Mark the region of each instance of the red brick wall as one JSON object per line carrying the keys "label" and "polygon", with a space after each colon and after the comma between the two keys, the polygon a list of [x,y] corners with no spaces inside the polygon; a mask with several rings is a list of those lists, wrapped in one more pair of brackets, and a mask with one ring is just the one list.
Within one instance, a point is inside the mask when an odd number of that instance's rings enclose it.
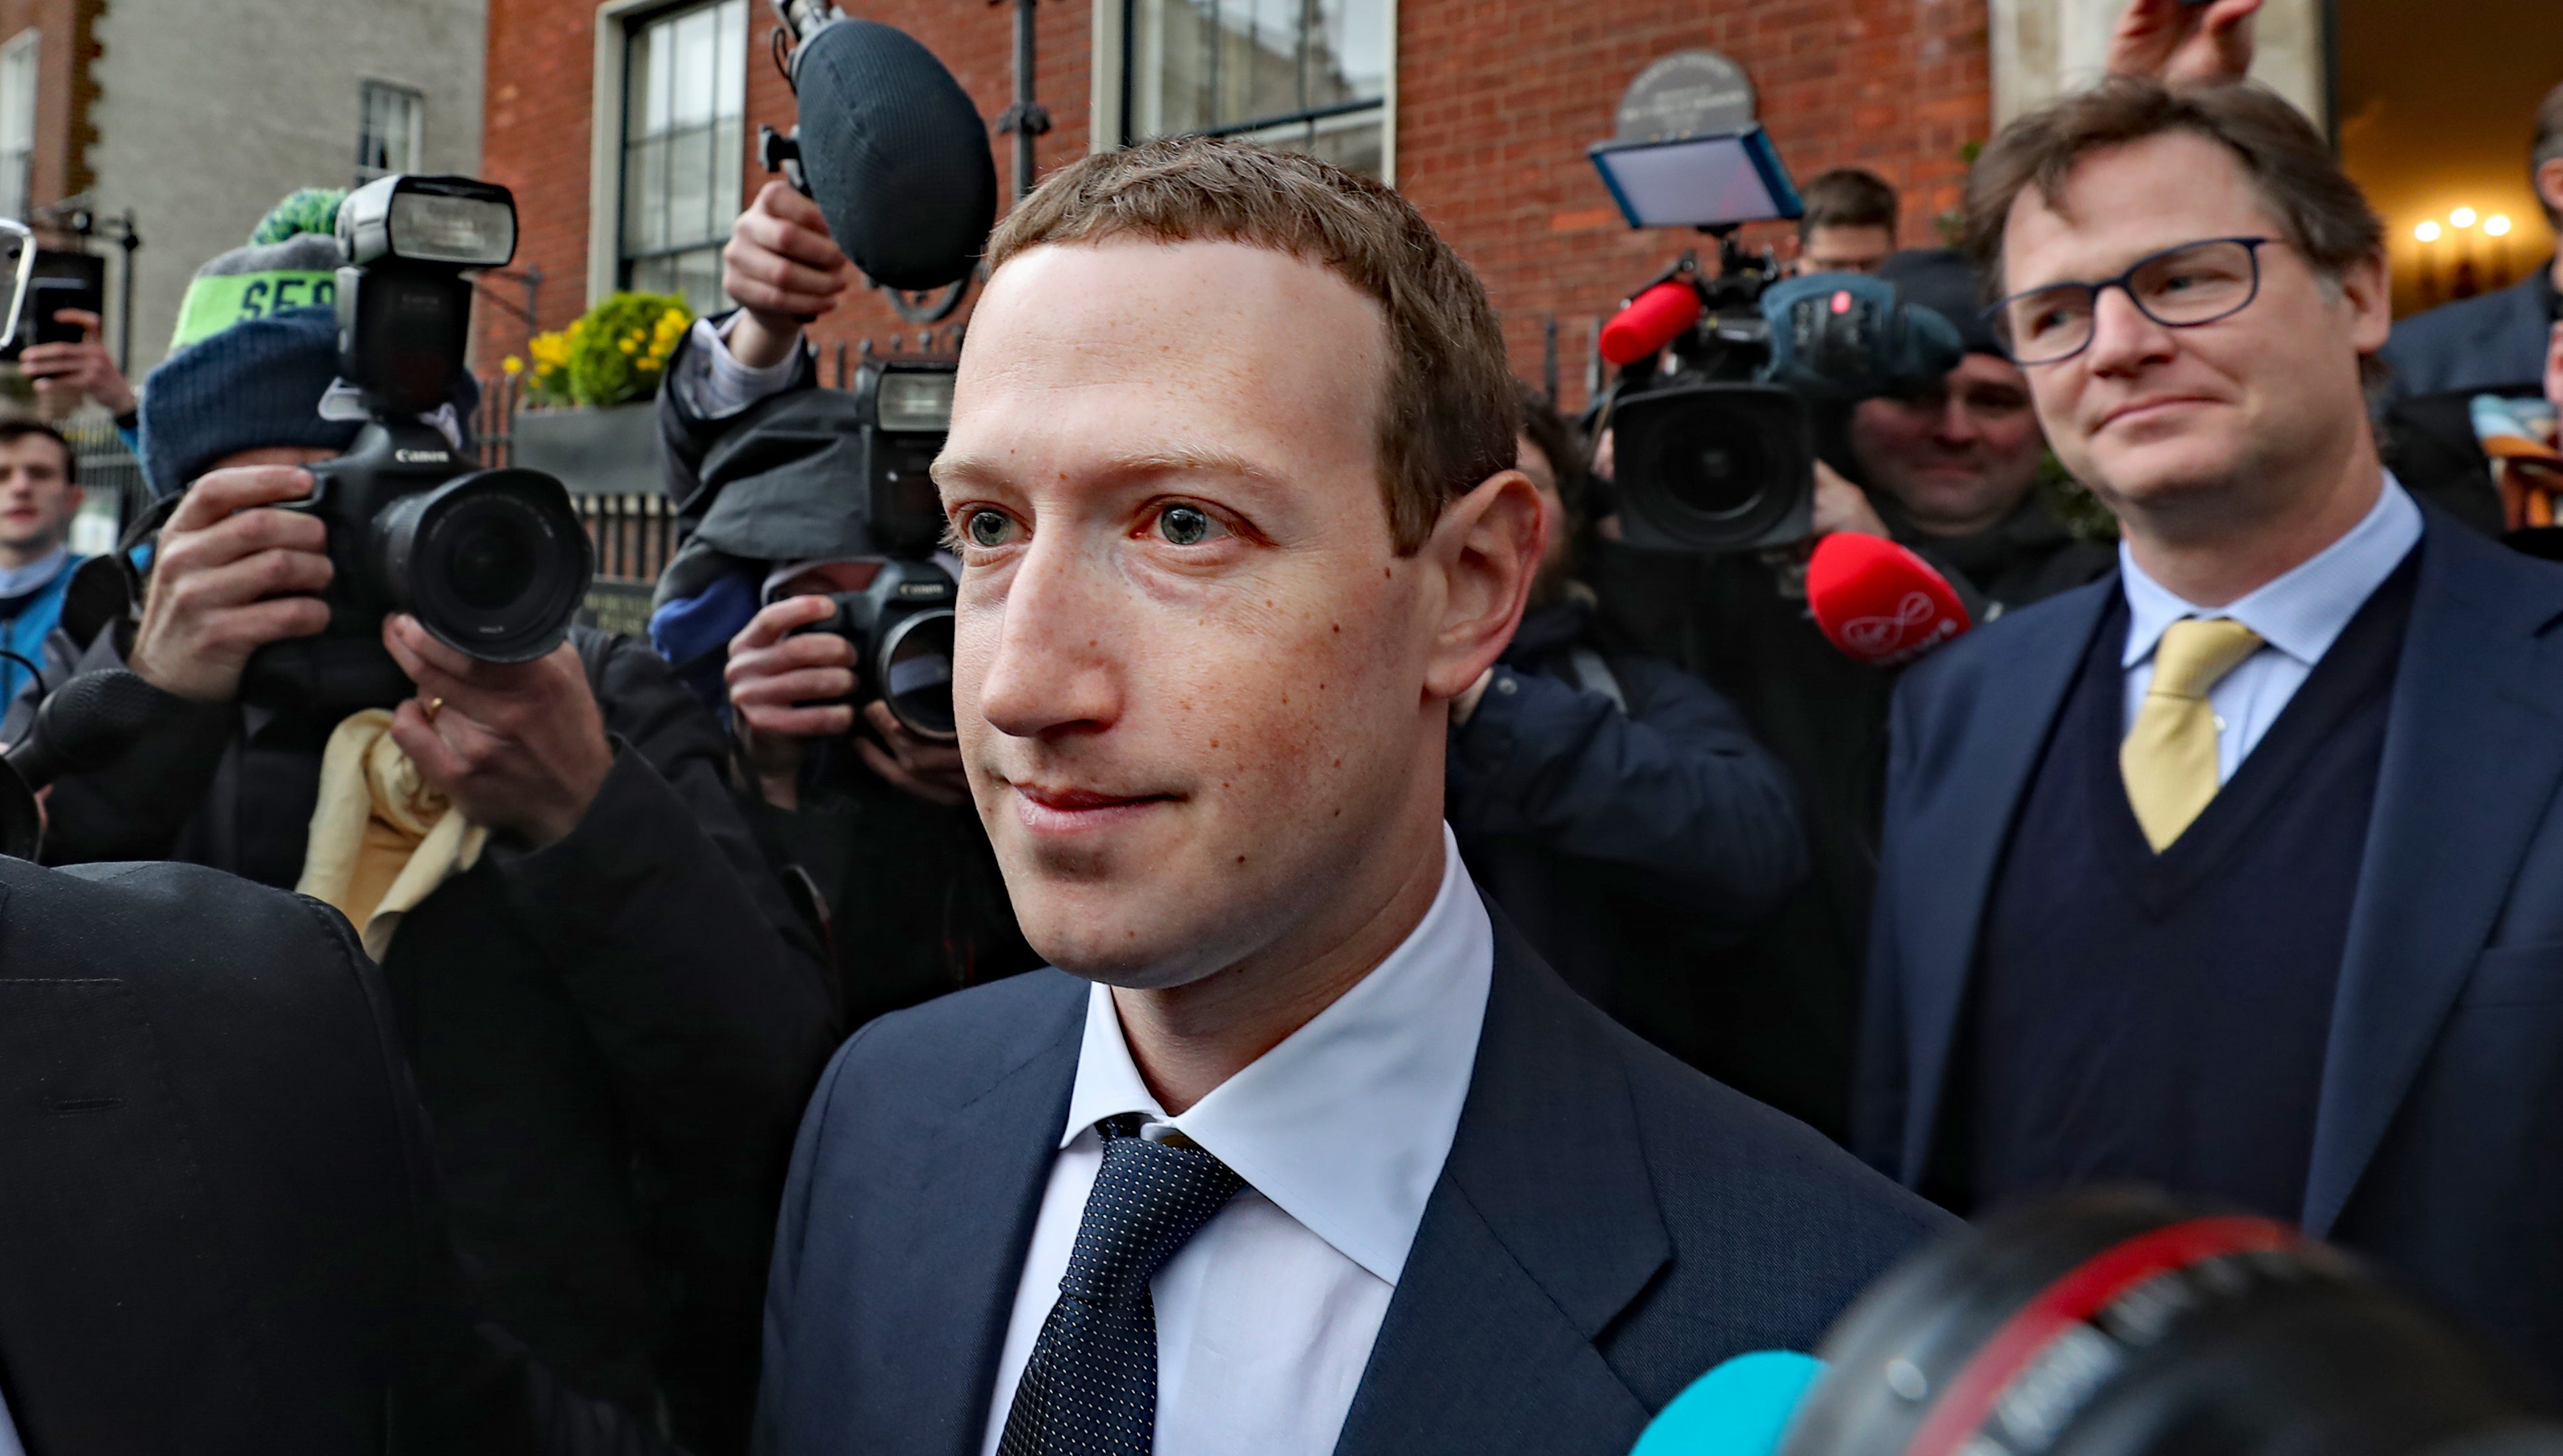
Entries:
{"label": "red brick wall", "polygon": [[0,0],[0,43],[32,28],[40,32],[38,91],[30,202],[41,207],[88,188],[95,181],[87,160],[87,147],[98,138],[90,110],[98,92],[91,67],[99,52],[92,32],[102,0]]}
{"label": "red brick wall", "polygon": [[[1990,114],[1985,0],[1401,0],[1397,159],[1400,185],[1482,273],[1503,316],[1513,366],[1525,379],[1540,379],[1544,320],[1558,317],[1561,385],[1568,404],[1579,404],[1594,319],[1695,238],[1630,231],[1621,223],[1584,152],[1608,134],[1621,90],[1650,61],[1678,48],[1713,47],[1739,60],[1758,89],[1762,115],[1799,180],[1838,164],[1866,165],[1904,190],[1903,241],[1934,243],[1933,218],[1956,203],[1963,145],[1987,135]],[[486,172],[516,190],[524,222],[518,265],[543,267],[543,326],[558,327],[585,305],[593,0],[492,0]],[[1012,0],[860,0],[849,9],[909,31],[937,53],[992,120],[1011,102]],[[1091,31],[1087,0],[1044,0],[1039,13],[1040,93],[1058,123],[1038,150],[1045,170],[1085,152]],[[816,330],[831,370],[837,341],[917,337],[877,295],[859,295]],[[747,137],[760,122],[789,124],[790,94],[765,58],[766,6],[752,6]],[[1011,137],[991,135],[1001,179],[1011,176]],[[506,342],[521,326],[485,318],[485,336]],[[764,179],[744,157],[748,195]],[[1757,233],[1786,245],[1786,228]]]}

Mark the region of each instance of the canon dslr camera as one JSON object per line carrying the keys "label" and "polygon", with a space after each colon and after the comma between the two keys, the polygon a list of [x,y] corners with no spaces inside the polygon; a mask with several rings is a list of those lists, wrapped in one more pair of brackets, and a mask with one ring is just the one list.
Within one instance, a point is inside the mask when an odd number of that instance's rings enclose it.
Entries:
{"label": "canon dslr camera", "polygon": [[956,367],[954,361],[917,358],[866,363],[856,381],[869,535],[884,556],[881,560],[839,564],[829,570],[844,589],[826,593],[836,605],[834,615],[803,631],[834,632],[855,645],[860,697],[883,700],[902,727],[922,738],[947,744],[956,738],[951,689],[956,583],[932,558],[943,533],[942,509],[928,470],[948,432]]}
{"label": "canon dslr camera", "polygon": [[263,646],[249,662],[243,697],[269,705],[334,714],[397,702],[413,688],[379,641],[380,625],[387,613],[408,612],[437,639],[482,661],[522,662],[541,657],[560,645],[591,585],[592,545],[561,481],[545,473],[519,468],[479,469],[455,442],[463,433],[448,404],[466,366],[472,296],[471,271],[504,266],[512,258],[517,224],[510,192],[496,184],[456,176],[394,175],[358,188],[341,204],[336,233],[348,256],[336,285],[340,384],[322,410],[337,408],[348,389],[367,422],[345,455],[313,465],[311,496],[284,507],[315,514],[327,525],[329,627],[320,635]]}

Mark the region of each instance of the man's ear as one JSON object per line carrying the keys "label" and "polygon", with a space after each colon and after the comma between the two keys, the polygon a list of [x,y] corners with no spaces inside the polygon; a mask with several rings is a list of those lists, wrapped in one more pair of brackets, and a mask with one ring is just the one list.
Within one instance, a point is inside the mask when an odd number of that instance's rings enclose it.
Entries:
{"label": "man's ear", "polygon": [[1519,622],[1545,549],[1546,515],[1535,487],[1521,471],[1508,469],[1491,476],[1446,508],[1420,554],[1440,570],[1444,582],[1425,682],[1428,696],[1448,700],[1466,691],[1501,654]]}
{"label": "man's ear", "polygon": [[2361,355],[2374,353],[2384,346],[2392,326],[2389,262],[2381,251],[2346,267],[2341,273],[2339,285],[2343,299],[2354,312],[2351,325],[2354,345]]}
{"label": "man's ear", "polygon": [[2554,158],[2545,162],[2538,168],[2534,179],[2537,192],[2544,206],[2552,212],[2563,213],[2563,158]]}

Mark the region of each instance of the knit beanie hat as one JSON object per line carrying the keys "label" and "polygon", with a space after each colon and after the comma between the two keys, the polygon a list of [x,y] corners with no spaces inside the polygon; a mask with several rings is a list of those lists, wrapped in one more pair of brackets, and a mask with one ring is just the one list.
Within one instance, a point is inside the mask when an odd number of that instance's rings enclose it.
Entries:
{"label": "knit beanie hat", "polygon": [[362,420],[323,419],[318,405],[337,375],[336,320],[333,308],[302,307],[243,321],[175,352],[149,374],[139,397],[139,443],[143,471],[156,496],[175,495],[216,460],[244,450],[266,447],[309,447],[343,450],[356,436]]}

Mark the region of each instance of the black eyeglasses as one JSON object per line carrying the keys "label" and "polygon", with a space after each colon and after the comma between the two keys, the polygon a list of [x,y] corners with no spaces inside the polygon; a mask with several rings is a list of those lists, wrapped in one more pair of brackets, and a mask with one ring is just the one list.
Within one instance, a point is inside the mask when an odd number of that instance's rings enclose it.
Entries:
{"label": "black eyeglasses", "polygon": [[2261,236],[2198,241],[2148,255],[2117,275],[2100,281],[2059,283],[2010,295],[1985,310],[1983,317],[2006,354],[2022,367],[2061,362],[2081,353],[2093,341],[2098,295],[2111,287],[2120,288],[2143,315],[2167,327],[2194,327],[2232,316],[2256,299],[2261,278],[2258,250],[2273,240]]}

